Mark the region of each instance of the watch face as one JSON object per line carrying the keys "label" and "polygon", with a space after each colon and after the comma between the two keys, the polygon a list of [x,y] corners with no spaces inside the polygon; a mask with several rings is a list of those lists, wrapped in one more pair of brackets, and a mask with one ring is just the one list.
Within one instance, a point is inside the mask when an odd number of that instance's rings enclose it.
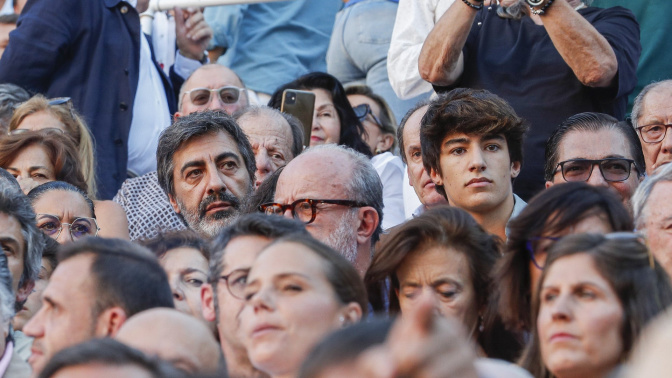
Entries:
{"label": "watch face", "polygon": [[529,5],[533,7],[536,7],[542,4],[545,0],[526,0]]}

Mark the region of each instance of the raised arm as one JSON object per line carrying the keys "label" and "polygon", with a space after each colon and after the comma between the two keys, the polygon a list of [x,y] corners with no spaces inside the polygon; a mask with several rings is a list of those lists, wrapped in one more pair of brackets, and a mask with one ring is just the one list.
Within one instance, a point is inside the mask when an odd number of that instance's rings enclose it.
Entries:
{"label": "raised arm", "polygon": [[[422,47],[418,63],[418,67],[421,77],[425,80],[435,85],[446,86],[454,83],[461,75],[464,67],[462,50],[464,46],[472,25],[477,14],[477,10],[467,5],[461,0],[456,0],[441,17],[427,37]],[[473,0],[466,0],[475,6],[480,6],[483,4]]]}
{"label": "raised arm", "polygon": [[539,16],[543,23],[554,45],[564,60],[570,67],[580,82],[589,87],[607,87],[611,85],[618,71],[618,63],[614,51],[605,37],[600,34],[590,23],[565,0],[555,0],[547,9],[545,13]]}

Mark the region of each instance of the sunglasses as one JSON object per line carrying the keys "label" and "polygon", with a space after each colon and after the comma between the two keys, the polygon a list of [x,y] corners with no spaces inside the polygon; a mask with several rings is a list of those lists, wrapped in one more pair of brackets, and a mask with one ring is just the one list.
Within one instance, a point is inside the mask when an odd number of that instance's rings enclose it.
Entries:
{"label": "sunglasses", "polygon": [[605,180],[611,182],[619,182],[627,180],[629,178],[634,160],[622,158],[607,158],[598,160],[582,159],[573,159],[561,162],[556,166],[556,173],[559,166],[564,180],[570,182],[583,182],[588,181],[592,173],[594,166],[598,164],[600,172]]}
{"label": "sunglasses", "polygon": [[354,107],[353,108],[354,111],[360,122],[364,121],[369,114],[372,118],[377,126],[382,129],[382,124],[378,117],[376,117],[373,113],[371,108],[369,104],[361,104]]}
{"label": "sunglasses", "polygon": [[188,95],[191,102],[197,106],[203,106],[211,102],[213,92],[217,93],[219,100],[225,104],[234,104],[238,103],[242,89],[234,86],[224,86],[216,89],[202,88],[196,88],[189,91],[185,91],[182,96]]}

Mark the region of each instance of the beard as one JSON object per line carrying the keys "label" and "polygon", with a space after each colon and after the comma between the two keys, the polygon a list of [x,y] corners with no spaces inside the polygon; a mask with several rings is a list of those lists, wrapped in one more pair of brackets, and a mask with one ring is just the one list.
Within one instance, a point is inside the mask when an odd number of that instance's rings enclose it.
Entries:
{"label": "beard", "polygon": [[[203,199],[199,205],[198,209],[187,209],[185,205],[180,200],[176,200],[182,216],[188,227],[204,237],[211,238],[215,236],[224,228],[229,225],[238,218],[241,213],[242,206],[240,199],[225,191],[221,191],[210,195]],[[218,211],[212,214],[206,214],[206,210],[209,205],[217,201],[228,202],[231,208],[224,210]]]}
{"label": "beard", "polygon": [[341,218],[336,229],[332,232],[329,235],[323,242],[325,244],[336,250],[338,252],[352,264],[355,265],[357,258],[358,247],[357,240],[357,234],[354,226],[357,215],[357,212],[349,211]]}

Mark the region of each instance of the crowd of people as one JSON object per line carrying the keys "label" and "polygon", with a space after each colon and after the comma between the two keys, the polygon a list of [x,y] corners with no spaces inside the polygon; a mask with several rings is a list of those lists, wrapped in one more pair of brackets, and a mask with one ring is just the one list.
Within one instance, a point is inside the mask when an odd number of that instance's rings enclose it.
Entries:
{"label": "crowd of people", "polygon": [[[672,312],[672,156],[672,57],[663,38],[646,39],[668,25],[652,28],[662,11],[612,0],[426,0],[298,0],[196,9],[175,9],[155,19],[158,40],[147,39],[139,25],[149,0],[0,0],[0,25],[9,12],[13,30],[0,60],[0,246],[0,323],[5,339],[0,345],[0,377],[536,377],[662,377],[667,375]],[[285,90],[310,91],[315,100],[311,125],[282,110]]]}

